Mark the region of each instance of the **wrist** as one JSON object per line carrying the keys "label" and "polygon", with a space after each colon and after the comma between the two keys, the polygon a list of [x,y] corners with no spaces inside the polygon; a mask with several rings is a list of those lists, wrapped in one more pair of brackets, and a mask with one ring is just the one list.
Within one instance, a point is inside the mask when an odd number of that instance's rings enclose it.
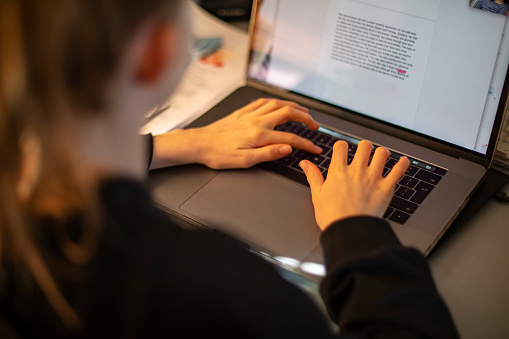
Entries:
{"label": "wrist", "polygon": [[201,151],[197,145],[198,136],[196,138],[196,130],[192,129],[187,130],[179,129],[163,134],[153,136],[153,151],[152,162],[150,168],[151,170],[166,167],[168,167],[200,162],[200,155]]}

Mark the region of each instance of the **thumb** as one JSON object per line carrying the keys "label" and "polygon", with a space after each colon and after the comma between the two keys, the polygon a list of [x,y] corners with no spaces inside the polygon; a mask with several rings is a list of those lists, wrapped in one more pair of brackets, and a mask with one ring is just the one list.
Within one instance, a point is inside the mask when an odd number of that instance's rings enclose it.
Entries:
{"label": "thumb", "polygon": [[310,186],[312,194],[318,190],[320,189],[324,182],[324,179],[322,174],[318,167],[309,161],[304,160],[300,162],[300,166],[303,170],[307,178],[307,180]]}

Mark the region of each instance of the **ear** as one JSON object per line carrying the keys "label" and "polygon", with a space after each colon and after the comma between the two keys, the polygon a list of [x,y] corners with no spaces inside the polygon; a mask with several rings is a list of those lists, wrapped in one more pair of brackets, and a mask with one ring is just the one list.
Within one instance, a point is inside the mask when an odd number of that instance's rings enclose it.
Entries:
{"label": "ear", "polygon": [[166,68],[171,66],[174,62],[177,55],[176,46],[178,46],[176,42],[177,36],[176,28],[164,23],[158,23],[152,27],[149,33],[139,60],[137,74],[137,80],[145,84],[152,84],[156,83],[164,72]]}

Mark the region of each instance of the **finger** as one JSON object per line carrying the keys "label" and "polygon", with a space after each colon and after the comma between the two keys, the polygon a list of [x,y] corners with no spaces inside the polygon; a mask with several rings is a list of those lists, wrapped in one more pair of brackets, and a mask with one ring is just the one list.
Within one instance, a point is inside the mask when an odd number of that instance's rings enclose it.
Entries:
{"label": "finger", "polygon": [[348,145],[346,141],[341,140],[336,142],[333,146],[333,152],[331,160],[331,163],[329,167],[329,173],[334,172],[341,168],[348,166],[347,158],[348,154]]}
{"label": "finger", "polygon": [[293,102],[274,99],[266,98],[260,98],[252,102],[237,110],[236,109],[236,113],[242,114],[253,113],[261,115],[264,115],[285,106],[288,106],[306,113],[308,113],[308,109]]}
{"label": "finger", "polygon": [[311,189],[312,196],[316,196],[316,195],[321,189],[324,183],[324,179],[322,174],[318,167],[309,161],[303,160],[299,164],[303,170],[306,176],[308,182]]}
{"label": "finger", "polygon": [[267,104],[267,102],[271,99],[262,98],[260,98],[244,106],[237,110],[237,112],[244,113],[255,111],[259,109],[261,107]]}
{"label": "finger", "polygon": [[375,151],[371,162],[369,165],[369,171],[374,175],[377,177],[382,177],[382,175],[386,162],[390,155],[390,151],[384,147],[378,147]]}
{"label": "finger", "polygon": [[268,114],[273,112],[274,111],[284,107],[292,108],[299,111],[306,113],[309,113],[308,109],[293,102],[275,99],[265,99],[265,101],[263,105],[256,109],[256,113],[262,115]]}
{"label": "finger", "polygon": [[357,146],[357,149],[353,159],[351,165],[357,167],[367,167],[369,162],[369,160],[373,147],[371,142],[367,140],[361,140]]}
{"label": "finger", "polygon": [[390,185],[395,187],[396,185],[402,177],[406,172],[410,164],[409,160],[406,156],[402,156],[399,160],[393,167],[391,171],[389,173],[385,178],[385,179]]}
{"label": "finger", "polygon": [[314,144],[310,140],[303,138],[291,133],[278,131],[271,131],[268,133],[266,133],[261,137],[259,146],[264,146],[272,144],[287,144],[294,148],[300,149],[314,154],[320,154],[323,150],[319,147]]}
{"label": "finger", "polygon": [[318,129],[319,125],[311,116],[308,112],[306,112],[286,106],[275,111],[271,114],[266,116],[270,118],[269,125],[273,128],[278,125],[283,124],[289,121],[294,121],[303,123],[309,128],[314,130]]}
{"label": "finger", "polygon": [[266,146],[252,149],[242,150],[242,156],[240,159],[238,166],[241,167],[251,167],[259,163],[271,161],[279,159],[286,156],[290,155],[293,150],[291,146],[283,144],[275,144]]}

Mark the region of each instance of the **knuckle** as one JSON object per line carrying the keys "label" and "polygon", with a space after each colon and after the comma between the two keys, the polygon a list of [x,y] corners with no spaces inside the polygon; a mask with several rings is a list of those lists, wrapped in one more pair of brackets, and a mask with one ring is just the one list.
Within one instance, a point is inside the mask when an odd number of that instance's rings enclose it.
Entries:
{"label": "knuckle", "polygon": [[251,130],[248,133],[249,139],[255,142],[262,140],[264,133],[263,129],[254,127],[256,128],[249,129]]}
{"label": "knuckle", "polygon": [[282,113],[286,116],[290,115],[292,112],[292,108],[289,106],[284,106],[280,109]]}
{"label": "knuckle", "polygon": [[287,141],[290,143],[295,144],[302,140],[302,138],[301,138],[296,135],[292,133],[287,133]]}
{"label": "knuckle", "polygon": [[278,101],[275,99],[266,99],[268,100],[266,104],[270,106],[271,107],[276,107],[278,105]]}
{"label": "knuckle", "polygon": [[260,98],[255,101],[258,105],[260,105],[261,106],[267,104],[267,102],[270,100],[266,98]]}

